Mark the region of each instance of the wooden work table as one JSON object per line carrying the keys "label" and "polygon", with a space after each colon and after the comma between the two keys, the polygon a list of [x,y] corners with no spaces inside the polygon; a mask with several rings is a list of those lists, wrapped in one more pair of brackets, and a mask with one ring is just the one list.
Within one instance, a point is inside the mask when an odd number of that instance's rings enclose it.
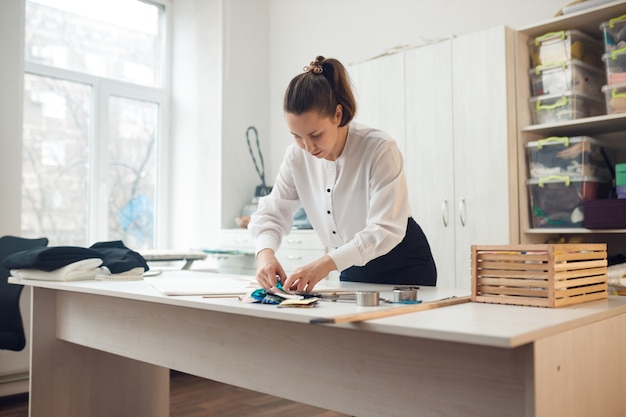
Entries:
{"label": "wooden work table", "polygon": [[[396,306],[360,307],[348,302],[321,302],[313,309],[280,309],[270,305],[244,304],[234,298],[204,298],[200,296],[164,296],[146,281],[113,282],[109,281],[51,282],[25,280],[18,283],[32,286],[31,384],[30,417],[67,416],[106,416],[159,417],[169,415],[169,369],[176,370],[356,416],[518,416],[522,417],[626,416],[626,368],[620,354],[626,350],[626,297],[617,297],[560,309],[469,303],[355,323],[312,325],[310,319],[392,308]],[[467,291],[422,287],[417,298],[428,301],[446,297],[467,295]],[[345,289],[374,289],[390,299],[391,287],[348,283],[336,283]],[[206,274],[206,279],[221,279],[220,274]]]}

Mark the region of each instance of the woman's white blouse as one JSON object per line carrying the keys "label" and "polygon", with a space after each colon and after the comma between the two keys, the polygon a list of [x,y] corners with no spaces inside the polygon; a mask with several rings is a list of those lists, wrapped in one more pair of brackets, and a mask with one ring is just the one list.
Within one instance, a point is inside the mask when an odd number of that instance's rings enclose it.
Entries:
{"label": "woman's white blouse", "polygon": [[351,122],[344,150],[336,162],[314,157],[293,143],[287,149],[271,193],[260,199],[257,211],[253,214],[248,228],[256,240],[256,252],[269,247],[277,252],[283,237],[290,232],[295,212],[302,205],[312,226],[324,244],[330,249],[328,255],[333,259],[339,272],[354,265],[360,266],[388,252],[401,242],[405,235],[410,212],[403,158],[396,142],[385,132]]}

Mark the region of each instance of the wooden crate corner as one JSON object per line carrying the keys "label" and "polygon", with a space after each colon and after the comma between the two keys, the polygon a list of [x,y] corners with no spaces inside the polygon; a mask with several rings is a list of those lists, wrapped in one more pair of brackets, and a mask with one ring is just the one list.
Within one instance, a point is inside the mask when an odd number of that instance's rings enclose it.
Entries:
{"label": "wooden crate corner", "polygon": [[608,294],[607,265],[607,244],[585,244],[477,245],[471,246],[472,289],[471,300],[477,302],[544,307],[561,307],[606,298]]}

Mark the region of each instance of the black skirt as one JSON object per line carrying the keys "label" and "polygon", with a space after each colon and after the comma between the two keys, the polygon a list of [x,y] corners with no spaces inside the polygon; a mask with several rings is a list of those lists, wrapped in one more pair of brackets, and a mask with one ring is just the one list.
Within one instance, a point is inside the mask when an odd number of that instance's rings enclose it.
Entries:
{"label": "black skirt", "polygon": [[409,218],[405,237],[396,247],[386,254],[372,260],[363,266],[353,266],[341,272],[340,281],[365,282],[369,283],[403,285],[414,285],[435,286],[437,279],[437,270],[427,238],[420,227],[413,218]]}

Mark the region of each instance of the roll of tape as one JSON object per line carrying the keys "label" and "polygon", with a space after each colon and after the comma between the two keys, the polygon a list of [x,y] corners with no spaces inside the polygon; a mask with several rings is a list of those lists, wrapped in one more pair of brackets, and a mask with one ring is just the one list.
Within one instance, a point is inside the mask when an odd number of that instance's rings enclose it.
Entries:
{"label": "roll of tape", "polygon": [[356,299],[356,306],[379,306],[379,291],[356,291],[355,295]]}
{"label": "roll of tape", "polygon": [[408,286],[406,287],[395,287],[393,291],[393,303],[417,303],[417,287],[412,287]]}

